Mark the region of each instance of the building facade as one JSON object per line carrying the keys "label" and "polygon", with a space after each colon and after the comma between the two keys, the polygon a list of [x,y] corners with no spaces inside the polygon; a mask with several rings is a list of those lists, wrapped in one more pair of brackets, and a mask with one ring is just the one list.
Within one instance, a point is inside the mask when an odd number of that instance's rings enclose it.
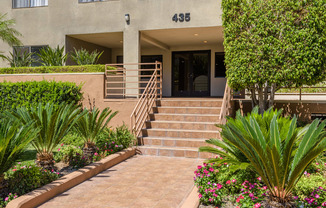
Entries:
{"label": "building facade", "polygon": [[[189,97],[212,96],[223,96],[225,84],[225,70],[223,62],[224,59],[221,0],[109,0],[105,1],[97,0],[2,0],[0,4],[0,13],[7,13],[7,17],[17,20],[15,28],[22,34],[21,40],[28,51],[36,51],[43,46],[65,46],[66,53],[80,48],[84,48],[91,51],[96,49],[104,52],[100,60],[101,64],[118,63],[135,63],[159,61],[163,62],[163,96],[182,96]],[[7,55],[14,49],[0,41],[0,49]],[[9,65],[4,61],[0,61],[0,66],[4,67]],[[66,64],[73,64],[69,59]]]}

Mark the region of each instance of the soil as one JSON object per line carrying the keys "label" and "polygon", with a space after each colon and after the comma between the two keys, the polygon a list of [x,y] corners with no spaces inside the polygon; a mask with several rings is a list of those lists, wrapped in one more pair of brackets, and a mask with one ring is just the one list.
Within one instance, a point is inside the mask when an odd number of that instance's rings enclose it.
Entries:
{"label": "soil", "polygon": [[77,170],[78,169],[75,169],[69,166],[67,163],[60,162],[55,164],[56,171],[60,172],[61,175],[64,176],[69,174]]}

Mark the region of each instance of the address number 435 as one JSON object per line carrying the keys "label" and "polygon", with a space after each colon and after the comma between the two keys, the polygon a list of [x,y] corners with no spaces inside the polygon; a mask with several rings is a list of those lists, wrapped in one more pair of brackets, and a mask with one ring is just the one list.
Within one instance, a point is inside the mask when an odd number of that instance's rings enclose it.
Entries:
{"label": "address number 435", "polygon": [[177,21],[181,22],[185,22],[183,21],[189,22],[190,20],[190,13],[178,13],[180,14],[176,14],[172,17],[172,21],[179,22]]}

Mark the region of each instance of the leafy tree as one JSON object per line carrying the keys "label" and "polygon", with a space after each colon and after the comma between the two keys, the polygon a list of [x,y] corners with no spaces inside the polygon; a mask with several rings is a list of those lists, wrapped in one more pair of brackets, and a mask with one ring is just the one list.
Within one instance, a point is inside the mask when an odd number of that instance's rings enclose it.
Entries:
{"label": "leafy tree", "polygon": [[45,66],[63,66],[65,63],[67,59],[67,54],[64,54],[64,46],[61,47],[61,49],[58,45],[56,48],[47,47],[43,48],[40,50],[38,55],[40,59],[40,61],[39,62]]}
{"label": "leafy tree", "polygon": [[[21,36],[21,33],[20,33],[15,29],[13,27],[15,24],[15,20],[13,19],[7,19],[7,14],[1,14],[0,12],[0,39],[11,46],[16,45],[20,45],[22,44],[18,37]],[[0,54],[0,58],[4,58],[6,57]]]}
{"label": "leafy tree", "polygon": [[74,47],[74,51],[71,55],[72,60],[77,64],[80,65],[92,65],[96,64],[103,53],[103,51],[101,52],[99,52],[96,50],[90,53],[90,52],[85,49],[82,48],[78,50],[75,48]]}
{"label": "leafy tree", "polygon": [[227,162],[234,166],[241,169],[249,168],[259,174],[271,193],[270,194],[263,207],[292,207],[291,203],[293,199],[291,192],[310,164],[321,154],[326,150],[326,142],[325,121],[320,123],[320,120],[315,120],[310,124],[303,128],[297,128],[297,118],[292,119],[281,117],[282,110],[276,111],[269,109],[262,115],[258,113],[258,108],[254,108],[253,112],[245,117],[238,111],[235,119],[229,117],[227,124],[222,126],[222,134],[223,141],[209,140],[209,144],[214,144],[219,148],[207,147],[201,147],[200,151],[215,153],[223,156],[223,159],[211,159],[210,162],[215,162],[215,164],[223,163]]}
{"label": "leafy tree", "polygon": [[288,87],[292,86],[299,87],[303,85],[312,85],[324,80],[326,68],[326,5],[325,0],[304,0],[300,1],[288,0],[266,0],[262,1],[242,0],[223,0],[222,4],[223,10],[223,15],[224,37],[226,72],[229,85],[234,89],[239,90],[246,89],[251,92],[252,101],[254,105],[258,105],[262,114],[268,107],[273,105],[275,92],[281,87]]}

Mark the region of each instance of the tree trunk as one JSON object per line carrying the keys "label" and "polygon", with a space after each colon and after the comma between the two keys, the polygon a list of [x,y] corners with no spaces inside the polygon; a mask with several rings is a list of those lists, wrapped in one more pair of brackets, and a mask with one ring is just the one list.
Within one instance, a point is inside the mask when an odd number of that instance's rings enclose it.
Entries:
{"label": "tree trunk", "polygon": [[265,88],[258,88],[258,94],[259,108],[259,112],[262,116],[265,110],[265,108],[266,104],[265,106],[264,94],[263,89]]}
{"label": "tree trunk", "polygon": [[84,147],[83,150],[83,154],[87,159],[92,160],[93,157],[96,151],[96,147],[94,143],[92,142],[87,142]]}
{"label": "tree trunk", "polygon": [[255,87],[254,87],[250,89],[251,95],[252,104],[252,108],[253,108],[257,105],[258,105],[257,99],[256,96],[256,91]]}
{"label": "tree trunk", "polygon": [[36,164],[44,169],[50,170],[54,169],[54,163],[55,163],[53,158],[53,154],[52,153],[48,153],[44,152],[42,153],[37,153],[37,157]]}
{"label": "tree trunk", "polygon": [[274,105],[275,93],[276,89],[276,85],[274,82],[271,86],[271,89],[269,103],[269,108],[273,106]]}

